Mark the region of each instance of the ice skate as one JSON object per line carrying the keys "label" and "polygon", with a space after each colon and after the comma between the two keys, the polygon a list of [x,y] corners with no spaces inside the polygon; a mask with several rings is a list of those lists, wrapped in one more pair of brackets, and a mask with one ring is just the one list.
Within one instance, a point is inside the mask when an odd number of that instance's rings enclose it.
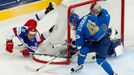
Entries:
{"label": "ice skate", "polygon": [[83,67],[83,65],[79,65],[73,68],[71,68],[71,72],[76,72],[82,69]]}

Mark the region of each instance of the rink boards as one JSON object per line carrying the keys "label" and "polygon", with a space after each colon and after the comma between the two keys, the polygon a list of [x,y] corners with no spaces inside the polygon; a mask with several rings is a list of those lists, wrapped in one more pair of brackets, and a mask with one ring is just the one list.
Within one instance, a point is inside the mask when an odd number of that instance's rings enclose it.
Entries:
{"label": "rink boards", "polygon": [[58,5],[60,5],[60,2],[63,0],[2,0],[4,1],[0,1],[0,16],[3,16],[1,17],[0,17],[0,21],[3,20],[4,20],[18,16],[26,14],[33,12],[36,12],[40,10],[44,9],[48,6],[49,2],[54,2]]}

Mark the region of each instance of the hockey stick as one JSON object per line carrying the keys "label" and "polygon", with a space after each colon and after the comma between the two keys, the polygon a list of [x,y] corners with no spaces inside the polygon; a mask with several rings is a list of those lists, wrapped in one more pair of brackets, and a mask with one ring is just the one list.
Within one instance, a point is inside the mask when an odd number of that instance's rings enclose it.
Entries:
{"label": "hockey stick", "polygon": [[50,54],[45,54],[39,53],[29,52],[30,54],[35,55],[48,55]]}
{"label": "hockey stick", "polygon": [[43,56],[41,55],[48,56],[52,56],[56,57],[56,55],[44,54],[40,53],[28,52],[32,55],[38,55]]}
{"label": "hockey stick", "polygon": [[[41,53],[29,52],[31,55],[40,55],[49,56],[53,56],[55,55],[45,54]],[[52,48],[61,47],[64,45],[71,45],[69,44],[58,44],[54,45],[50,43],[48,44],[51,44]],[[19,47],[23,45],[23,43],[21,43],[17,45]],[[21,51],[15,51],[18,52],[23,52]]]}
{"label": "hockey stick", "polygon": [[[30,52],[30,54],[35,55],[46,55],[53,56],[55,57],[50,60],[45,64],[40,67],[35,69],[31,67],[27,66],[25,66],[26,69],[32,72],[37,72],[41,70],[39,69],[41,69],[48,65],[52,62],[58,57],[61,55],[62,51],[59,52],[61,53],[59,53],[54,56],[55,55],[44,54],[38,53]],[[71,45],[69,44],[60,44],[54,45],[50,43],[53,47],[53,48],[58,47],[62,47],[62,45]]]}
{"label": "hockey stick", "polygon": [[32,72],[38,72],[43,68],[50,64],[52,62],[58,57],[62,54],[60,52],[60,54],[56,56],[49,61],[47,61],[49,62],[35,69],[31,67],[27,66],[25,66],[26,69]]}
{"label": "hockey stick", "polygon": [[24,44],[19,44],[16,46],[22,46]]}
{"label": "hockey stick", "polygon": [[66,44],[65,43],[61,44],[59,44],[53,45],[50,41],[49,44],[53,47],[51,48],[59,47],[65,45],[72,45],[70,43]]}
{"label": "hockey stick", "polygon": [[[48,44],[51,44],[52,48],[62,47],[62,46],[66,45],[66,46],[71,44],[60,44],[54,45],[50,43]],[[40,53],[30,52],[30,54],[35,55],[46,55],[53,56],[55,55],[45,54]],[[58,50],[61,52],[63,51]],[[61,50],[63,50],[62,48]]]}

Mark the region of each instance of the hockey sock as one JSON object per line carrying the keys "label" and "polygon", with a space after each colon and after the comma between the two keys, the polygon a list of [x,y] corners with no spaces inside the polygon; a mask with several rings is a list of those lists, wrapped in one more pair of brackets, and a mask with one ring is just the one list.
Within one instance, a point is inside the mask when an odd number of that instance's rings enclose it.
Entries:
{"label": "hockey sock", "polygon": [[113,73],[114,73],[112,68],[108,62],[103,58],[97,58],[97,62],[100,66],[101,64],[101,66],[109,75],[113,75]]}
{"label": "hockey sock", "polygon": [[78,59],[77,64],[80,65],[84,63],[86,56],[87,55],[83,55],[79,53],[78,55]]}

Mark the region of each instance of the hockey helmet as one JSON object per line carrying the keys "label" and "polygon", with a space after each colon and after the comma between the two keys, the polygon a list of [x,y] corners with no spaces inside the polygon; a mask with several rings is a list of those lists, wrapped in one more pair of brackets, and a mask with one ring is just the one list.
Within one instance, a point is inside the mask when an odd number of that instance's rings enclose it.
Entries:
{"label": "hockey helmet", "polygon": [[100,10],[101,10],[101,6],[96,2],[95,2],[91,4],[90,11],[96,13]]}
{"label": "hockey helmet", "polygon": [[33,19],[31,19],[27,21],[24,25],[25,26],[27,26],[29,28],[36,28],[37,26],[37,22]]}
{"label": "hockey helmet", "polygon": [[79,16],[77,14],[73,13],[72,15],[71,13],[70,19],[70,23],[77,22],[79,21]]}

